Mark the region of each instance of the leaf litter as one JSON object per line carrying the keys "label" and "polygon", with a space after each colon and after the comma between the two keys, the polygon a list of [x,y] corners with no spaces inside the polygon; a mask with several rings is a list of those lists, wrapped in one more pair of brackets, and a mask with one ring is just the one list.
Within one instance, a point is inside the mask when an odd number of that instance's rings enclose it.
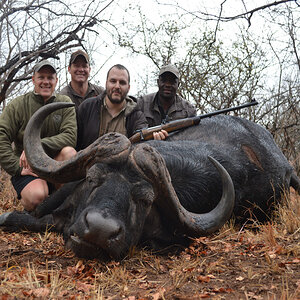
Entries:
{"label": "leaf litter", "polygon": [[[121,261],[102,262],[97,260],[86,260],[75,257],[71,251],[65,249],[62,237],[58,234],[49,232],[44,234],[27,232],[11,233],[0,230],[0,292],[1,300],[10,299],[111,299],[140,300],[179,299],[300,299],[300,197],[291,189],[290,195],[285,197],[285,203],[278,208],[277,216],[265,224],[259,224],[254,221],[239,228],[229,222],[217,233],[208,237],[201,237],[193,240],[189,248],[180,248],[160,253],[144,249],[134,248],[128,257]],[[0,175],[0,213],[14,209],[22,210],[11,187],[8,176],[2,171]]]}

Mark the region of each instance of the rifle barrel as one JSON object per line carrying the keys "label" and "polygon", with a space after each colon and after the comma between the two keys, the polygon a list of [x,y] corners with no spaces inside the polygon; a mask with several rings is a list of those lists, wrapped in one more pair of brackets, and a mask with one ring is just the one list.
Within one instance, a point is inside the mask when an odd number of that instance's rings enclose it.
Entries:
{"label": "rifle barrel", "polygon": [[209,117],[224,113],[240,109],[247,107],[253,106],[258,104],[259,103],[255,100],[252,100],[251,102],[238,106],[223,109],[208,113],[198,116],[202,119],[205,118],[209,118]]}
{"label": "rifle barrel", "polygon": [[254,99],[250,102],[242,105],[229,108],[223,109],[216,111],[193,117],[172,121],[168,123],[152,127],[145,129],[139,131],[128,139],[133,143],[153,139],[153,133],[161,130],[165,130],[168,132],[172,132],[199,124],[201,119],[208,118],[220,114],[255,105],[259,103]]}

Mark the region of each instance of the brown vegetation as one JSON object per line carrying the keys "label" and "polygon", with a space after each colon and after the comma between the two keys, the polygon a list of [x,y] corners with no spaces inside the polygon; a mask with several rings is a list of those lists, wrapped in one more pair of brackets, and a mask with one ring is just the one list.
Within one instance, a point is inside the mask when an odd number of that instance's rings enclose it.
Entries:
{"label": "brown vegetation", "polygon": [[[144,249],[132,249],[130,256],[120,262],[113,261],[106,263],[95,260],[83,260],[76,257],[69,251],[64,248],[62,237],[58,234],[46,232],[41,234],[25,232],[19,233],[9,233],[1,230],[0,242],[0,291],[1,299],[159,299],[300,299],[300,197],[292,190],[290,196],[285,196],[285,203],[278,208],[277,216],[267,224],[254,224],[254,228],[246,224],[241,228],[236,228],[229,222],[216,235],[196,239],[189,248],[163,253],[154,253]],[[8,176],[2,171],[0,178],[0,213],[14,209],[21,209],[10,184]]]}

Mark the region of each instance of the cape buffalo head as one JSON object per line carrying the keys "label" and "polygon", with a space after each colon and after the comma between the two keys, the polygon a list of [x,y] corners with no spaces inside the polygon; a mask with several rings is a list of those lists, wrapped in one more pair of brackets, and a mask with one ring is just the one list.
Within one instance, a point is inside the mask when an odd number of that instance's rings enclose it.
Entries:
{"label": "cape buffalo head", "polygon": [[132,145],[126,137],[117,133],[110,133],[99,138],[95,142],[68,161],[56,161],[52,159],[44,152],[40,138],[40,128],[45,117],[53,111],[71,105],[67,103],[54,103],[46,105],[33,116],[27,126],[24,137],[24,146],[27,159],[34,172],[48,181],[64,183],[79,180],[78,182],[66,184],[51,197],[46,200],[51,204],[52,199],[65,197],[61,205],[51,212],[54,218],[54,224],[59,231],[63,232],[66,245],[72,249],[78,256],[91,257],[99,257],[104,254],[117,258],[126,255],[131,247],[154,236],[159,232],[163,232],[164,236],[201,236],[209,234],[217,230],[230,218],[234,204],[234,188],[230,177],[224,168],[214,158],[208,158],[217,169],[222,179],[222,188],[223,192],[220,202],[212,211],[202,214],[193,213],[185,209],[181,204],[173,187],[169,173],[164,160],[157,150],[146,143]]}

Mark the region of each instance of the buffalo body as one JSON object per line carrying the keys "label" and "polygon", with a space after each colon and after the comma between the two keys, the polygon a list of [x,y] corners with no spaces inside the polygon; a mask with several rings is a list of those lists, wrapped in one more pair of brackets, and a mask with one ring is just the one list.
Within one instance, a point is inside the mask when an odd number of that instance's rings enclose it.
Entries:
{"label": "buffalo body", "polygon": [[119,258],[125,256],[132,247],[138,244],[147,244],[154,248],[159,248],[175,243],[186,244],[190,238],[209,234],[219,229],[233,214],[239,222],[244,222],[249,216],[263,221],[268,218],[274,205],[281,197],[282,192],[292,186],[300,192],[300,181],[290,165],[267,131],[262,127],[247,120],[229,116],[219,116],[202,120],[200,124],[170,136],[168,141],[151,141],[132,146],[127,138],[116,133],[112,133],[100,138],[94,143],[68,162],[55,162],[43,153],[38,133],[33,132],[35,127],[40,128],[43,117],[29,125],[27,143],[25,147],[26,154],[34,171],[42,177],[53,182],[69,182],[43,202],[34,213],[11,212],[0,215],[0,224],[14,230],[25,228],[35,231],[45,230],[51,224],[53,229],[63,233],[65,243],[80,257],[110,257]]}

